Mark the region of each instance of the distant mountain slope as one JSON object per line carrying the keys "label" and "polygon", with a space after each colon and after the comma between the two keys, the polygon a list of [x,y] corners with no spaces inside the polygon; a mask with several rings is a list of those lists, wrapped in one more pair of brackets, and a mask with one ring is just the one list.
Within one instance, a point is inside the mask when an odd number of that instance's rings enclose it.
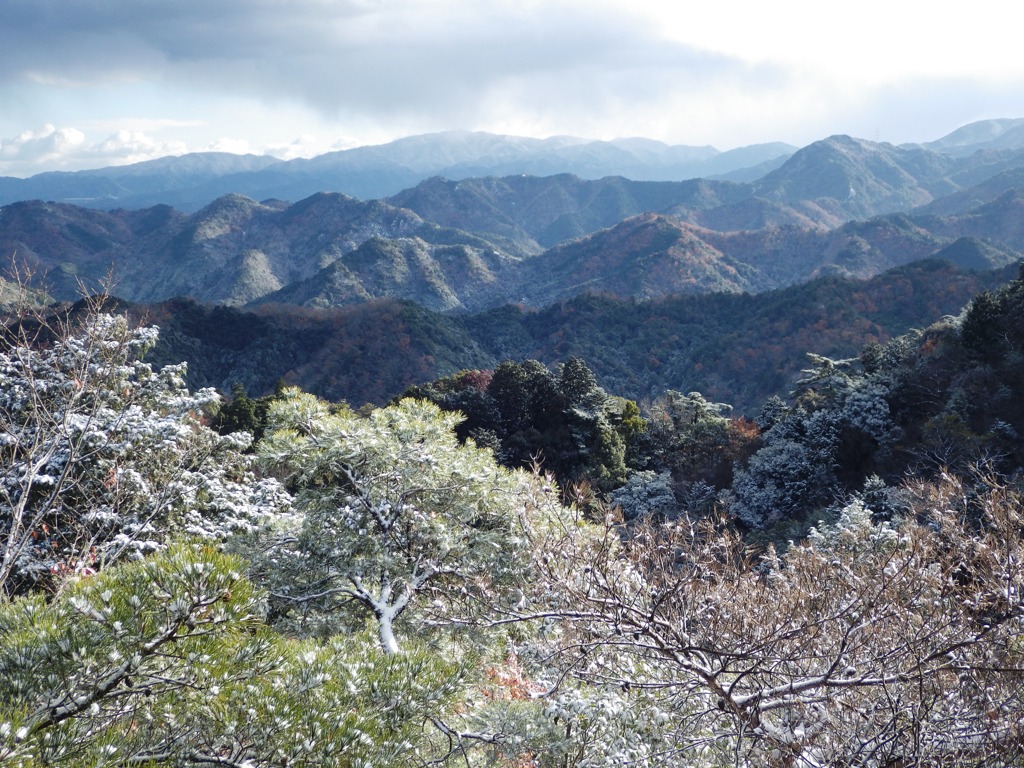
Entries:
{"label": "distant mountain slope", "polygon": [[283,303],[314,307],[340,307],[386,298],[413,301],[430,310],[444,312],[460,309],[478,309],[509,301],[507,277],[518,259],[486,246],[475,246],[471,243],[431,244],[418,237],[391,238],[371,238],[352,251],[339,258],[316,274],[261,297],[256,303]]}
{"label": "distant mountain slope", "polygon": [[14,204],[0,208],[0,252],[6,260],[12,259],[28,270],[57,299],[77,298],[81,293],[79,280],[91,290],[113,270],[122,275],[121,265],[134,264],[139,253],[158,248],[162,239],[177,232],[186,218],[166,206],[139,213],[108,213],[66,204],[36,202]]}
{"label": "distant mountain slope", "polygon": [[[430,244],[419,238],[372,239],[308,278],[261,297],[258,303],[288,303],[321,308],[389,298],[413,301],[434,311],[479,311],[510,302],[537,309],[584,294],[643,300],[677,295],[722,292],[760,292],[785,287],[827,274],[866,278],[907,263],[939,255],[967,268],[988,269],[1005,266],[1022,258],[1024,248],[990,244],[969,246],[963,238],[978,240],[969,230],[985,228],[969,217],[958,223],[935,218],[920,223],[903,213],[848,223],[831,231],[790,226],[724,233],[699,227],[670,216],[643,213],[611,227],[526,258],[513,257],[484,244]],[[997,219],[988,226],[1004,225]]]}
{"label": "distant mountain slope", "polygon": [[855,139],[848,136],[834,136],[814,143],[798,151],[781,166],[752,184],[756,196],[800,206],[810,202],[836,217],[836,222],[905,210],[924,204],[936,198],[956,191],[958,187],[950,179],[966,162],[922,149],[909,149]]}
{"label": "distant mountain slope", "polygon": [[417,238],[372,239],[309,278],[262,297],[259,303],[281,302],[313,307],[344,306],[376,299],[392,298],[413,301],[433,311],[468,310],[477,311],[512,302],[538,308],[585,293],[645,299],[683,293],[759,290],[774,286],[758,277],[756,270],[727,256],[700,239],[693,228],[672,218],[646,213],[530,258],[513,258],[491,249],[460,245],[431,245]]}
{"label": "distant mountain slope", "polygon": [[931,214],[943,216],[966,213],[984,204],[992,201],[1011,190],[1024,189],[1024,166],[999,173],[981,182],[945,196],[914,210],[915,214]]}
{"label": "distant mountain slope", "polygon": [[319,194],[295,204],[259,203],[238,195],[224,196],[189,217],[162,206],[139,212],[119,211],[105,212],[64,205],[40,203],[21,203],[0,208],[0,252],[12,254],[38,274],[57,298],[70,299],[79,295],[79,280],[92,287],[112,271],[120,294],[135,301],[157,301],[178,295],[206,301],[233,304],[245,303],[313,275],[371,238],[415,237],[440,245],[460,243],[480,249],[494,250],[496,246],[471,234],[453,231],[424,221],[414,213],[379,201],[364,202],[336,194]]}
{"label": "distant mountain slope", "polygon": [[703,227],[725,231],[787,225],[831,228],[848,221],[911,210],[984,184],[1008,186],[1024,166],[1024,151],[983,151],[969,158],[953,157],[916,147],[898,147],[837,135],[802,148],[765,176],[749,183],[696,179],[680,182],[639,182],[623,178],[583,179],[569,175],[492,177],[451,180],[432,178],[389,198],[391,203],[417,211],[422,217],[445,225],[511,238],[526,248],[544,248],[613,225],[626,217],[647,212],[670,213]]}
{"label": "distant mountain slope", "polygon": [[683,182],[645,182],[616,177],[588,180],[565,174],[544,177],[528,176],[489,177],[453,181],[435,177],[389,198],[389,203],[412,210],[424,218],[442,225],[512,239],[534,253],[571,239],[613,226],[631,216],[648,212],[707,210],[748,198],[750,193],[746,185],[697,179]]}
{"label": "distant mountain slope", "polygon": [[[128,165],[72,172],[46,172],[24,179],[0,176],[0,204],[29,200],[41,200],[62,202],[102,209],[149,207],[158,204],[178,204],[182,196],[190,198],[195,196],[192,190],[214,187],[219,189],[218,180],[230,180],[234,175],[256,172],[281,162],[274,157],[213,152],[205,152],[156,159]],[[204,203],[232,190],[229,183],[223,191],[205,197]]]}
{"label": "distant mountain slope", "polygon": [[[53,296],[68,300],[112,274],[118,293],[133,301],[158,301],[176,296],[232,305],[273,301],[323,307],[387,298],[411,300],[438,311],[481,310],[512,301],[539,307],[586,292],[641,299],[693,292],[769,290],[830,273],[863,277],[934,254],[964,236],[988,242],[984,264],[1008,263],[1024,252],[1024,193],[1011,190],[990,203],[956,216],[894,214],[823,229],[791,207],[755,198],[731,202],[747,193],[747,186],[723,182],[632,182],[617,177],[589,182],[572,177],[516,177],[456,181],[430,180],[388,201],[361,201],[339,194],[320,193],[292,205],[278,201],[259,203],[239,195],[224,196],[190,216],[164,206],[138,211],[100,211],[61,204],[21,203],[0,208],[0,252],[12,254],[39,276]],[[739,218],[760,227],[722,231],[702,225],[718,211],[718,224]],[[636,209],[666,207],[667,213],[629,214]],[[540,241],[554,243],[544,251]]]}
{"label": "distant mountain slope", "polygon": [[937,235],[948,237],[970,236],[1017,250],[1024,250],[1024,187],[1009,189],[987,202],[964,212],[945,216],[913,215],[914,220]]}
{"label": "distant mountain slope", "polygon": [[996,119],[980,121],[968,124],[935,141],[927,142],[919,145],[927,149],[952,155],[965,156],[984,149],[1001,148],[1019,149],[1024,148],[1024,118]]}
{"label": "distant mountain slope", "polygon": [[966,272],[945,261],[926,260],[892,270],[865,281],[830,276],[782,290],[756,294],[690,295],[644,302],[592,296],[575,298],[535,312],[509,306],[478,314],[453,316],[432,312],[413,304],[382,300],[344,308],[310,310],[278,304],[251,310],[211,307],[184,300],[137,307],[135,311],[161,326],[160,342],[152,359],[156,363],[190,360],[189,375],[192,386],[217,386],[226,391],[237,381],[256,394],[269,391],[280,377],[322,396],[358,404],[368,401],[380,403],[414,385],[467,368],[492,368],[503,359],[535,358],[551,364],[575,355],[585,359],[609,391],[637,399],[657,395],[666,389],[699,390],[714,400],[735,404],[739,413],[755,414],[769,394],[786,394],[806,362],[805,351],[837,357],[855,356],[868,341],[883,341],[912,327],[923,327],[947,313],[957,313],[976,293],[1015,277],[1016,266],[988,272]]}
{"label": "distant mountain slope", "polygon": [[621,298],[648,299],[686,293],[732,292],[761,290],[768,287],[754,268],[718,250],[700,237],[694,228],[673,218],[651,214],[643,214],[626,220],[609,229],[553,248],[541,255],[518,263],[513,270],[512,283],[517,287],[510,295],[522,295],[520,301],[529,306],[541,307],[585,293],[594,293]]}

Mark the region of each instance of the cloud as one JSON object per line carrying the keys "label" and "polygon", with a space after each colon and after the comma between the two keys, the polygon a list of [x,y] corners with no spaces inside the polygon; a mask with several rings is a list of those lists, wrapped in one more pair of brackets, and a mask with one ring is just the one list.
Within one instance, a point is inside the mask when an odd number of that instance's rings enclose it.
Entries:
{"label": "cloud", "polygon": [[132,163],[164,156],[182,154],[188,150],[181,141],[159,142],[142,132],[122,130],[114,133],[99,142],[89,142],[84,132],[72,127],[57,127],[48,124],[37,130],[25,131],[14,137],[0,140],[0,174],[14,176],[31,175],[43,167],[53,170],[71,170]]}
{"label": "cloud", "polygon": [[585,112],[597,122],[616,116],[635,103],[652,105],[666,93],[704,92],[723,79],[750,72],[733,58],[658,38],[652,22],[607,6],[594,13],[594,5],[564,0],[556,2],[382,0],[296,0],[286,3],[263,0],[134,2],[129,14],[120,0],[9,0],[0,39],[0,77],[11,83],[46,83],[67,88],[146,81],[212,94],[226,92],[279,104],[300,103],[338,120],[370,120],[393,125],[417,124],[426,129],[477,126],[505,119],[509,114],[529,112],[553,127]]}
{"label": "cloud", "polygon": [[25,131],[12,138],[0,140],[0,163],[15,165],[22,163],[30,164],[35,163],[43,164],[57,162],[66,157],[74,155],[82,150],[86,141],[85,134],[74,128],[57,128],[52,125],[46,125],[36,131]]}
{"label": "cloud", "polygon": [[[201,145],[189,146],[181,140],[161,141],[141,131],[124,129],[115,131],[99,141],[90,143],[85,132],[73,127],[58,128],[50,123],[36,130],[25,131],[14,137],[0,140],[0,176],[30,176],[42,169],[71,171],[130,164],[172,155],[181,155],[191,152],[227,152],[237,154],[262,154],[284,159],[313,156],[334,149],[350,148],[358,144],[354,140],[326,142],[312,135],[302,135],[287,143],[255,147],[245,138],[222,137]],[[151,121],[154,128],[165,127],[165,121]]]}
{"label": "cloud", "polygon": [[[808,0],[723,0],[695,5],[636,0],[137,0],[6,0],[0,34],[0,130],[12,135],[33,124],[74,125],[85,137],[35,131],[25,140],[7,140],[6,172],[36,156],[77,168],[81,157],[111,164],[161,151],[228,149],[293,157],[429,131],[460,128],[532,135],[571,134],[595,138],[641,135],[675,143],[712,144],[720,149],[761,141],[804,143],[839,131],[896,141],[938,135],[978,116],[1016,116],[1024,62],[1007,42],[1016,34],[1011,24],[981,32],[982,14],[952,17],[911,11],[885,0],[868,0],[838,20]],[[958,94],[954,102],[941,96],[947,79]],[[994,9],[996,0],[976,0],[979,9]]]}

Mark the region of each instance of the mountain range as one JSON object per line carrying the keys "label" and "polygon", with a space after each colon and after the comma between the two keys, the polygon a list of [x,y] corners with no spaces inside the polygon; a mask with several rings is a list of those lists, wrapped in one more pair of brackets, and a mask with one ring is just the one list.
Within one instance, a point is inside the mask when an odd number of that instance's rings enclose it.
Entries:
{"label": "mountain range", "polygon": [[739,293],[683,294],[647,302],[586,294],[534,310],[510,304],[478,313],[438,313],[412,302],[382,299],[349,306],[313,309],[287,305],[266,305],[247,309],[203,304],[186,298],[130,307],[132,314],[161,328],[160,342],[148,358],[157,365],[187,360],[191,387],[212,386],[226,392],[239,383],[251,393],[268,393],[282,380],[331,400],[383,404],[409,387],[466,369],[492,369],[503,360],[537,359],[551,366],[574,356],[584,359],[608,392],[642,401],[655,399],[667,389],[703,392],[707,398],[735,406],[734,414],[754,416],[768,396],[788,393],[807,364],[806,351],[837,358],[856,357],[868,342],[881,342],[959,311],[973,296],[1016,277],[1016,265],[996,270],[967,270],[941,259],[924,259],[865,280],[826,276],[786,288],[757,294]]}
{"label": "mountain range", "polygon": [[749,180],[778,165],[797,148],[783,143],[760,144],[721,152],[712,147],[676,146],[639,138],[601,142],[566,136],[538,139],[464,131],[452,131],[405,138],[385,144],[331,152],[309,159],[278,160],[273,157],[210,152],[163,158],[129,165],[81,171],[41,173],[26,179],[0,177],[0,205],[21,200],[39,199],[105,209],[147,207],[163,203],[191,213],[224,194],[237,193],[259,200],[271,198],[296,201],[322,191],[335,191],[364,200],[389,196],[435,175],[455,179],[484,176],[573,174],[590,180],[615,174],[637,180],[672,180],[711,176]]}
{"label": "mountain range", "polygon": [[828,273],[867,278],[888,268],[940,253],[964,237],[977,240],[971,252],[980,266],[998,267],[1021,258],[1024,149],[981,150],[966,158],[836,136],[808,145],[753,183],[717,180],[637,181],[615,176],[590,181],[573,175],[482,177],[455,181],[433,177],[385,199],[364,201],[336,192],[320,192],[294,203],[273,199],[260,202],[232,192],[189,214],[165,205],[107,211],[64,203],[25,201],[0,207],[0,252],[13,255],[41,278],[55,299],[72,299],[110,274],[119,295],[131,301],[159,301],[178,296],[222,304],[286,303],[317,307],[348,305],[378,298],[406,299],[438,311],[476,311],[510,302],[537,307],[587,292],[643,299],[686,293],[772,290]]}
{"label": "mountain range", "polygon": [[[333,322],[381,324],[377,311],[405,317],[415,305],[432,333],[473,350],[482,344],[450,331],[444,314],[489,313],[508,305],[539,312],[591,294],[610,301],[655,302],[703,294],[769,294],[812,280],[836,278],[865,280],[922,260],[938,259],[958,270],[994,274],[1024,257],[1024,120],[1001,120],[972,124],[928,145],[897,146],[836,135],[797,149],[768,144],[724,154],[711,148],[671,147],[650,141],[589,142],[567,138],[535,140],[463,132],[433,135],[287,163],[264,157],[196,155],[73,174],[45,174],[18,181],[28,190],[66,183],[65,190],[96,191],[86,206],[63,201],[20,200],[0,206],[0,250],[33,274],[54,299],[71,300],[105,280],[122,300],[150,305],[182,300],[257,310],[247,318],[324,311]],[[429,345],[413,378],[500,357],[498,347],[476,356]],[[356,168],[381,189],[413,181],[388,195],[364,199],[334,190],[354,178]],[[720,171],[717,178],[626,178],[625,174],[676,177],[698,167]],[[144,199],[152,204],[104,208],[99,201]],[[187,198],[204,204],[196,210],[171,203]],[[10,194],[12,179],[0,179],[0,193]],[[623,174],[597,176],[616,163]],[[258,189],[268,193],[260,202],[246,192]],[[507,354],[524,352],[511,342]]]}
{"label": "mountain range", "polygon": [[[464,131],[451,131],[404,138],[385,144],[330,152],[310,159],[280,160],[272,157],[211,152],[164,158],[129,165],[72,172],[46,172],[27,178],[0,177],[0,205],[34,199],[73,204],[102,209],[143,208],[164,203],[185,212],[197,211],[219,196],[235,192],[256,200],[277,199],[295,202],[318,192],[338,192],[362,199],[386,198],[436,175],[453,180],[478,177],[519,175],[548,176],[566,172],[585,180],[619,176],[639,181],[676,181],[702,177],[752,183],[782,165],[798,148],[778,141],[721,151],[709,146],[674,146],[643,138],[596,141],[566,136],[538,139]],[[948,159],[965,160],[981,151],[991,157],[990,162],[1024,147],[1024,123],[1021,119],[985,120],[967,125],[936,141],[898,147],[909,152],[917,148]],[[839,183],[838,200],[846,194],[840,173],[822,177],[822,184]],[[952,166],[944,166],[936,169],[943,176]],[[898,182],[898,175],[889,177],[889,183]]]}

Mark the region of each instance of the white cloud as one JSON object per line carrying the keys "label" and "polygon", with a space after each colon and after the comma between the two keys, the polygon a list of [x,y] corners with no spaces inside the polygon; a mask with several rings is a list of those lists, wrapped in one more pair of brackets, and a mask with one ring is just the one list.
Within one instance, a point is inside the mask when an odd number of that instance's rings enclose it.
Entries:
{"label": "white cloud", "polygon": [[47,164],[60,163],[64,159],[81,151],[86,142],[85,134],[74,128],[60,128],[47,124],[37,130],[27,130],[10,139],[0,139],[0,164]]}
{"label": "white cloud", "polygon": [[337,140],[326,142],[314,134],[303,134],[284,144],[271,144],[262,148],[262,153],[284,160],[300,158],[308,158],[334,150],[350,148],[356,144],[350,144],[343,140]]}
{"label": "white cloud", "polygon": [[160,142],[140,131],[119,130],[96,145],[88,149],[88,153],[97,159],[107,160],[112,164],[123,164],[136,162],[166,155],[182,154],[188,150],[183,142],[174,141],[168,142]]}
{"label": "white cloud", "polygon": [[221,137],[204,148],[203,151],[218,152],[223,152],[237,154],[248,154],[252,152],[249,142],[244,139]]}
{"label": "white cloud", "polygon": [[123,165],[170,155],[179,155],[187,151],[185,144],[179,141],[157,141],[143,132],[123,130],[116,132],[97,142],[90,142],[84,132],[74,127],[56,127],[50,123],[37,130],[25,131],[12,138],[0,140],[0,174],[11,176],[29,176],[44,168],[48,170],[75,170],[113,165]]}

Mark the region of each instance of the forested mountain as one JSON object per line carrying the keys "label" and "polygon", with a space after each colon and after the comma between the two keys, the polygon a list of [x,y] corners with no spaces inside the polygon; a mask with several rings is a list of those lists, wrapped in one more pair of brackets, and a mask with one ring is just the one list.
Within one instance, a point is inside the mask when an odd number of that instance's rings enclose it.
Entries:
{"label": "forested mountain", "polygon": [[[945,215],[909,212],[824,227],[821,220],[839,220],[835,197],[789,204],[754,197],[743,203],[744,187],[723,182],[635,182],[612,178],[594,181],[558,176],[427,182],[388,201],[362,201],[336,194],[318,194],[294,204],[226,195],[190,216],[163,206],[137,211],[97,211],[74,206],[31,202],[0,207],[0,248],[28,267],[55,298],[74,299],[85,286],[112,275],[120,296],[133,301],[157,301],[177,296],[233,305],[272,301],[324,307],[384,298],[411,300],[437,310],[479,310],[513,301],[537,307],[589,291],[639,299],[685,292],[770,290],[829,273],[863,277],[937,253],[964,236],[986,241],[987,262],[996,267],[1019,259],[1019,193],[1013,188],[977,207]],[[780,181],[771,194],[781,199],[786,188]],[[740,219],[757,226],[730,229]],[[828,208],[829,216],[811,216]],[[976,196],[987,198],[986,186]]]}
{"label": "forested mountain", "polygon": [[684,212],[712,210],[748,198],[750,192],[743,185],[699,179],[682,182],[639,182],[613,177],[590,182],[566,173],[549,177],[516,176],[501,178],[483,178],[455,181],[433,178],[388,199],[395,205],[413,210],[430,221],[487,236],[512,239],[531,252],[537,252],[574,238],[613,226],[626,218],[647,212],[673,211],[677,216]]}
{"label": "forested mountain", "polygon": [[887,272],[866,281],[830,276],[781,290],[756,294],[683,295],[647,301],[596,296],[580,297],[537,310],[508,306],[474,314],[445,315],[408,302],[375,301],[344,308],[304,309],[281,304],[248,309],[205,306],[186,299],[139,307],[138,313],[163,329],[154,361],[190,360],[189,381],[194,386],[215,386],[226,392],[237,382],[256,394],[270,391],[279,377],[326,398],[381,404],[407,387],[464,369],[490,369],[505,359],[535,358],[551,365],[573,355],[585,359],[608,390],[635,399],[654,398],[666,389],[697,390],[752,415],[770,395],[789,392],[808,352],[840,357],[854,356],[869,341],[882,341],[960,310],[978,291],[996,286],[1014,274],[1015,266],[993,271],[971,272],[944,261],[922,261]]}

